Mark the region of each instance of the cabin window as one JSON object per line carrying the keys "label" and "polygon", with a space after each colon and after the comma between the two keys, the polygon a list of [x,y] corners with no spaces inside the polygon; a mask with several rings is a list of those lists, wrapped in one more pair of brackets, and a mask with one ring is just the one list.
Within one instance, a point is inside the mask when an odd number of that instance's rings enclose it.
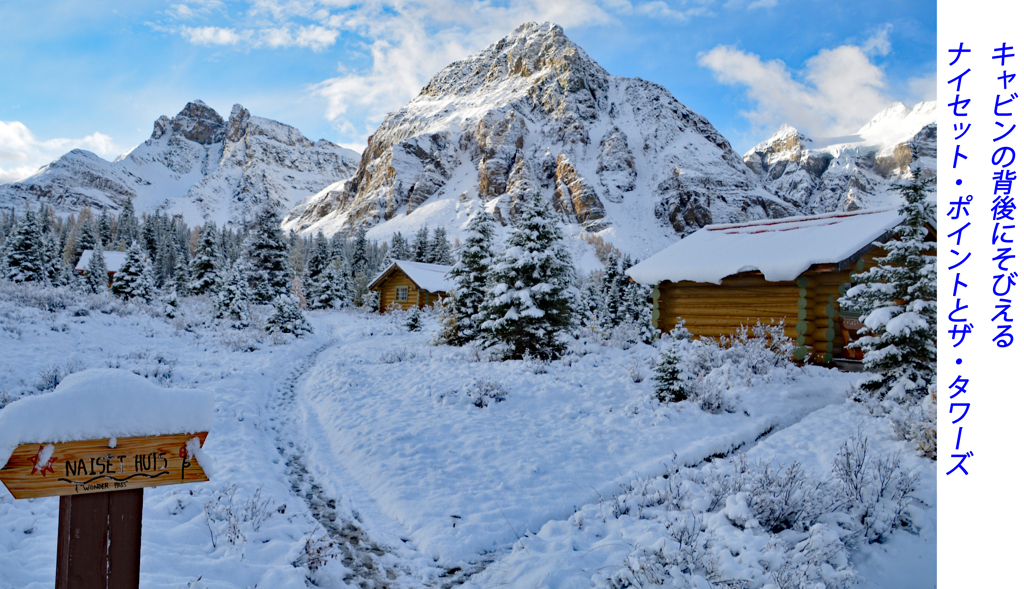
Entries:
{"label": "cabin window", "polygon": [[408,287],[396,287],[396,301],[403,302],[408,302]]}

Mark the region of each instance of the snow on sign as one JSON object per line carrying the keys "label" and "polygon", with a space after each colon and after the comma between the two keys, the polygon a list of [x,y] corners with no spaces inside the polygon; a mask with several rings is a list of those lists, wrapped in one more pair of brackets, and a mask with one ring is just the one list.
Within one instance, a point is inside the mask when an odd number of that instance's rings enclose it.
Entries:
{"label": "snow on sign", "polygon": [[19,400],[0,410],[0,479],[15,498],[74,495],[165,485],[206,481],[208,469],[198,464],[206,458],[201,447],[213,422],[213,397],[204,391],[163,389],[142,377],[126,371],[111,369],[92,369],[68,375],[53,392]]}
{"label": "snow on sign", "polygon": [[147,437],[114,438],[51,444],[22,444],[16,448],[4,467],[0,469],[0,479],[16,499],[68,495],[126,490],[156,486],[209,481],[195,455],[208,435],[205,431],[194,434],[182,434]]}

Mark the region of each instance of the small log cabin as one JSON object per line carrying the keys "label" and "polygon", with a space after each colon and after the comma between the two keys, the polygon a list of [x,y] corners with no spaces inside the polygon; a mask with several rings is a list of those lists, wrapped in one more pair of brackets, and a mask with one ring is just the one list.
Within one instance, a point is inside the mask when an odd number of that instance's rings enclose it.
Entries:
{"label": "small log cabin", "polygon": [[379,311],[384,313],[394,302],[404,311],[414,306],[421,308],[432,304],[440,298],[445,296],[455,285],[446,276],[453,267],[426,263],[398,260],[392,263],[369,284],[369,290],[379,292]]}
{"label": "small log cabin", "polygon": [[[739,224],[708,225],[626,271],[634,281],[653,286],[653,322],[660,331],[669,332],[681,317],[692,335],[718,337],[730,335],[742,326],[781,321],[786,334],[796,341],[795,360],[830,363],[835,359],[859,359],[858,351],[846,349],[860,325],[852,312],[844,315],[837,301],[851,284],[850,274],[873,266],[888,252],[874,243],[887,241],[903,219],[895,208],[763,220]],[[931,226],[930,239],[936,238]]]}
{"label": "small log cabin", "polygon": [[[104,251],[103,256],[108,276],[108,285],[112,282],[114,274],[124,265],[127,254],[126,252],[108,251]],[[83,251],[81,256],[74,269],[75,274],[81,275],[85,275],[87,269],[93,254],[93,250],[89,249]]]}

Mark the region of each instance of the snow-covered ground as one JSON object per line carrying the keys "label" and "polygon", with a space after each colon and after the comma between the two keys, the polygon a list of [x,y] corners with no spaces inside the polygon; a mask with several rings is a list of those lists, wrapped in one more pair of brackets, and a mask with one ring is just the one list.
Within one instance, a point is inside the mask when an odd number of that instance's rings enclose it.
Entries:
{"label": "snow-covered ground", "polygon": [[[77,302],[31,295],[15,287],[0,285],[0,400],[41,393],[63,373],[90,368],[116,368],[141,373],[164,387],[205,390],[215,395],[215,423],[204,448],[215,464],[206,483],[145,490],[141,585],[147,587],[336,587],[421,586],[602,587],[642,548],[654,546],[669,533],[658,518],[620,512],[630,491],[650,480],[666,480],[669,470],[712,468],[704,459],[741,453],[782,466],[798,460],[814,476],[830,477],[833,457],[851,436],[864,435],[878,454],[896,453],[920,477],[911,508],[912,524],[879,544],[859,543],[850,555],[863,587],[933,587],[935,583],[935,466],[893,438],[888,425],[845,398],[856,376],[817,368],[781,370],[768,382],[735,382],[729,394],[733,413],[706,414],[689,403],[666,406],[652,401],[652,363],[659,349],[642,344],[626,349],[589,343],[574,344],[564,359],[548,364],[531,361],[489,362],[474,349],[429,345],[437,321],[428,317],[424,331],[408,333],[399,319],[348,311],[307,313],[317,332],[303,339],[272,337],[163,318],[158,312],[89,297]],[[14,500],[4,489],[0,493],[0,589],[50,587],[54,582],[58,499]],[[188,299],[181,304],[187,313],[202,313],[204,302]],[[758,547],[741,547],[737,559],[757,554]]]}

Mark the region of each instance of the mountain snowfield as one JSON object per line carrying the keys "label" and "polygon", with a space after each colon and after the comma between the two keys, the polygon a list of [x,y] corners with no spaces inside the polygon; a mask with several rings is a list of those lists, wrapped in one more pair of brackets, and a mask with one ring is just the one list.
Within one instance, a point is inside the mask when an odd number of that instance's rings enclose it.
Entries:
{"label": "mountain snowfield", "polygon": [[47,202],[59,213],[76,212],[84,207],[119,210],[130,198],[137,213],[162,212],[183,217],[191,226],[210,220],[220,224],[240,225],[255,207],[268,201],[285,211],[329,183],[353,174],[359,154],[324,140],[314,142],[304,137],[296,128],[252,115],[240,105],[236,104],[227,120],[199,100],[187,104],[175,118],[159,117],[150,138],[111,163],[86,150],[73,150],[21,182],[0,186],[0,204],[22,210],[27,203]]}
{"label": "mountain snowfield", "polygon": [[900,204],[900,194],[893,188],[895,182],[908,178],[911,165],[920,166],[929,177],[937,172],[936,153],[936,102],[922,102],[910,109],[897,101],[874,117],[854,134],[847,136],[812,139],[789,125],[784,125],[770,138],[754,147],[744,155],[744,160],[772,192],[797,204],[802,212],[808,214],[847,210],[893,207]]}
{"label": "mountain snowfield", "polygon": [[770,193],[706,119],[677,101],[664,87],[643,80],[612,76],[569,39],[558,25],[529,23],[485,49],[440,71],[409,104],[388,115],[370,139],[354,178],[326,189],[296,208],[284,222],[285,229],[331,233],[367,225],[372,239],[385,239],[395,232],[412,233],[422,225],[441,225],[457,238],[470,217],[485,209],[506,226],[514,218],[517,201],[537,191],[554,206],[568,234],[595,233],[625,251],[644,258],[706,223],[742,221],[797,213],[786,200]]}

